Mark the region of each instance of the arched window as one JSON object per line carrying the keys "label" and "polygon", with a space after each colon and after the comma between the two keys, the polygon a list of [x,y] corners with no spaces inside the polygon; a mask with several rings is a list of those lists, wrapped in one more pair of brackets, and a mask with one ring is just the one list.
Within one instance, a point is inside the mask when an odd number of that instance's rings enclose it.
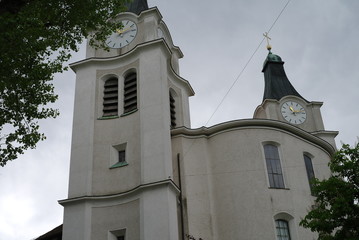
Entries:
{"label": "arched window", "polygon": [[127,113],[137,109],[137,77],[136,73],[130,73],[125,77],[124,84],[124,113]]}
{"label": "arched window", "polygon": [[278,147],[272,144],[267,144],[265,145],[264,146],[264,150],[266,162],[267,170],[270,186],[270,187],[275,188],[285,188],[284,183],[283,176],[280,159],[279,154]]}
{"label": "arched window", "polygon": [[282,219],[279,219],[275,221],[276,226],[276,230],[277,240],[289,240],[291,239],[290,234],[289,225],[287,221]]}
{"label": "arched window", "polygon": [[175,104],[175,100],[171,92],[169,93],[170,109],[170,114],[171,124],[171,128],[175,128],[176,126],[176,117]]}
{"label": "arched window", "polygon": [[312,193],[312,186],[311,182],[315,177],[314,171],[312,163],[312,159],[306,154],[304,154],[304,159],[307,175],[309,183],[309,185]]}
{"label": "arched window", "polygon": [[118,115],[118,79],[114,77],[105,81],[104,87],[103,104],[103,116],[114,116]]}

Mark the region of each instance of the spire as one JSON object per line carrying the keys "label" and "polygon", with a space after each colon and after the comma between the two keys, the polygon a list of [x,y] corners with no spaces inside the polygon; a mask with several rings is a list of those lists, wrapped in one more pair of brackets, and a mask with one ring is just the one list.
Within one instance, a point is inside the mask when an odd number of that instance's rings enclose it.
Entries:
{"label": "spire", "polygon": [[299,97],[308,102],[308,101],[301,96],[295,89],[292,85],[287,77],[283,66],[284,62],[282,60],[280,56],[276,55],[271,52],[271,47],[268,47],[269,52],[266,59],[264,63],[262,72],[264,73],[265,87],[264,92],[263,101],[267,99],[273,99],[280,100],[283,96],[293,95]]}
{"label": "spire", "polygon": [[147,0],[130,0],[130,2],[126,4],[127,6],[128,12],[130,12],[134,13],[138,15],[143,11],[148,9],[148,5]]}

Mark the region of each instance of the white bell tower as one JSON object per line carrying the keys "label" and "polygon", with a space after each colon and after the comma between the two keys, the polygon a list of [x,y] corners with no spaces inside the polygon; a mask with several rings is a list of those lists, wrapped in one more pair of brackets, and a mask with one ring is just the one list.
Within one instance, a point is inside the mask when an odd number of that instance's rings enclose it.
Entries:
{"label": "white bell tower", "polygon": [[[183,56],[181,50],[173,44],[170,34],[157,8],[145,9],[138,15],[131,12],[126,12],[119,15],[117,20],[122,22],[125,27],[108,38],[110,51],[100,50],[87,46],[87,54],[84,60],[71,64],[71,68],[76,72],[76,86],[69,187],[68,198],[59,202],[64,206],[64,221],[63,240],[95,240],[102,239],[111,240],[164,239],[175,240],[179,239],[178,202],[179,189],[173,180],[174,167],[172,161],[171,139],[170,132],[171,128],[178,126],[190,127],[188,98],[194,94],[189,82],[179,76],[178,59]],[[114,45],[115,40],[120,42]]]}

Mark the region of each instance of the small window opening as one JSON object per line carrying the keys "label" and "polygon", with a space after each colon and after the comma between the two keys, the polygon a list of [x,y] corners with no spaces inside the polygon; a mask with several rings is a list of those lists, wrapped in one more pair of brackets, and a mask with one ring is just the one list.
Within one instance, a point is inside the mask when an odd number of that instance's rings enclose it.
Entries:
{"label": "small window opening", "polygon": [[118,160],[115,164],[110,167],[110,169],[115,168],[126,166],[128,165],[128,164],[126,160],[126,151],[124,150],[118,150],[117,152],[118,156],[117,154],[117,160]]}
{"label": "small window opening", "polygon": [[118,152],[119,156],[119,162],[124,163],[122,162],[126,162],[125,156],[126,154],[125,155],[125,150],[120,151]]}
{"label": "small window opening", "polygon": [[125,240],[126,238],[125,239],[126,233],[126,229],[120,229],[122,230],[118,230],[110,231],[108,236],[108,240]]}

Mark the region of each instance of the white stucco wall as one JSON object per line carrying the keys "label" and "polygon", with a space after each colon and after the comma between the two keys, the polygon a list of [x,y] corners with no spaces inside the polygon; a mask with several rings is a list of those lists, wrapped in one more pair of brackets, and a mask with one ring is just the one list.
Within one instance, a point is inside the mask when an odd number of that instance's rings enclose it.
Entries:
{"label": "white stucco wall", "polygon": [[[287,124],[290,129],[284,129],[279,126],[268,126],[263,119],[262,124],[241,126],[241,120],[234,123],[224,123],[207,130],[178,130],[172,133],[173,158],[179,152],[181,156],[181,163],[182,193],[185,200],[187,228],[188,234],[208,240],[233,239],[262,239],[275,240],[275,224],[274,220],[276,216],[285,215],[293,219],[289,221],[292,240],[311,239],[316,236],[308,230],[299,227],[300,218],[305,216],[314,199],[311,195],[303,156],[304,152],[312,157],[315,176],[319,178],[328,177],[330,173],[327,164],[334,150],[330,144],[305,132]],[[263,147],[264,143],[274,143],[278,145],[285,185],[285,189],[271,189],[269,185]],[[302,131],[302,134],[296,135],[294,131]],[[226,128],[226,124],[233,124]],[[250,124],[250,119],[245,121]]]}
{"label": "white stucco wall", "polygon": [[[135,226],[138,222],[140,231],[138,236],[131,233],[134,238],[144,239],[151,235],[155,239],[178,239],[178,208],[177,204],[178,190],[172,183],[173,168],[171,157],[169,91],[171,87],[175,89],[177,95],[179,115],[178,119],[180,125],[189,125],[189,115],[188,96],[193,95],[193,91],[187,81],[178,76],[171,65],[173,59],[171,50],[163,39],[136,46],[131,52],[120,56],[87,59],[71,65],[77,75],[70,174],[69,198],[59,202],[65,206],[64,227],[64,239],[69,240],[78,235],[77,239],[102,239],[106,227],[109,232],[115,222],[127,229],[136,229],[132,225],[128,227],[119,223],[125,221],[109,214],[109,210],[125,218],[129,212],[139,212],[132,217]],[[119,81],[119,113],[117,117],[107,118],[102,118],[103,86],[107,77],[117,77]],[[122,115],[122,108],[123,94],[122,89],[124,76],[129,71],[135,71],[137,75],[137,111],[130,114]],[[117,146],[125,146],[127,165],[119,168],[110,168],[116,161],[116,150]],[[121,202],[126,195],[141,188],[141,192],[138,196],[139,205],[126,206]],[[158,183],[166,184],[160,188],[151,186]],[[103,219],[97,225],[96,219]],[[76,219],[83,219],[79,223]],[[96,206],[101,202],[101,207]]]}

